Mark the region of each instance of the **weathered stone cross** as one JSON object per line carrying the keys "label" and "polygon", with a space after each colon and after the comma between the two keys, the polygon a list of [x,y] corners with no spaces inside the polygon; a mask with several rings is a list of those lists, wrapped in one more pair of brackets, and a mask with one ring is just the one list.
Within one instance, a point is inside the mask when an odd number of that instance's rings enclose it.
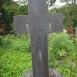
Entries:
{"label": "weathered stone cross", "polygon": [[33,77],[49,77],[48,62],[48,50],[47,46],[48,48],[47,43],[47,34],[50,32],[58,32],[62,31],[62,18],[63,20],[62,14],[54,14],[50,15],[52,14],[47,14],[48,10],[47,12],[47,7],[46,0],[29,0],[28,3],[29,7],[28,5],[29,10],[28,8],[29,12],[29,15],[25,16],[15,16],[14,19],[15,29],[15,33],[19,34],[20,33],[30,33],[31,40],[32,56],[33,72]]}

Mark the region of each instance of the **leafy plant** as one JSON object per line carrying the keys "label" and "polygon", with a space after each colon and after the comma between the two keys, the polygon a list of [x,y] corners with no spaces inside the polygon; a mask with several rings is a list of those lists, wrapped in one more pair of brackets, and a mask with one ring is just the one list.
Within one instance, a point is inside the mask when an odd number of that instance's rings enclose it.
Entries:
{"label": "leafy plant", "polygon": [[7,47],[7,45],[9,49],[12,48],[14,49],[12,50],[16,50],[21,51],[19,50],[24,51],[26,50],[31,51],[30,48],[30,42],[29,35],[23,35],[25,36],[21,35],[16,36],[14,35],[6,35],[8,36],[4,36],[3,41],[2,41],[4,46]]}
{"label": "leafy plant", "polygon": [[52,53],[56,60],[57,58],[58,60],[61,59],[69,54],[69,52],[71,52],[72,51],[74,46],[73,42],[70,38],[68,34],[64,33],[56,34],[58,33],[52,33],[54,34],[49,34],[49,39],[48,40],[49,44],[48,49],[49,47],[49,53],[50,51],[51,55]]}
{"label": "leafy plant", "polygon": [[[3,45],[0,45],[0,77],[19,77],[24,73],[30,69],[32,68],[31,52],[28,51],[31,51],[30,46],[30,39],[29,35],[19,34],[21,35],[12,35],[2,36],[0,37],[1,39],[1,44]],[[48,39],[48,47],[49,57],[48,55],[49,59],[49,68],[53,68],[60,72],[63,76],[68,77],[76,77],[77,75],[77,68],[76,70],[77,66],[77,37],[73,38],[70,38],[68,34],[64,33],[52,33],[54,34],[49,34]]]}
{"label": "leafy plant", "polygon": [[77,76],[77,72],[76,74],[77,70],[76,67],[77,69],[77,58],[76,60],[77,56],[77,41],[76,40],[77,38],[70,38],[68,34],[64,33],[52,33],[54,34],[49,34],[48,43],[49,47],[48,45],[49,53],[49,66],[56,69],[57,70],[62,74],[63,74],[64,77],[76,77]]}
{"label": "leafy plant", "polygon": [[0,47],[0,77],[18,77],[22,75],[23,73],[32,68],[31,53],[29,52],[30,50],[30,42],[29,35],[16,35],[18,36],[12,35],[8,35],[6,36],[2,36],[2,45]]}

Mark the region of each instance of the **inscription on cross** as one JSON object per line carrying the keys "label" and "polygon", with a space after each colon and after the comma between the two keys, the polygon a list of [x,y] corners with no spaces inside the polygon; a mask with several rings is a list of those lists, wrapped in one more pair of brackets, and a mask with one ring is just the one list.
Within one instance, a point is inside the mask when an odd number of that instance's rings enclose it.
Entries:
{"label": "inscription on cross", "polygon": [[58,32],[62,31],[62,18],[63,20],[62,14],[47,14],[48,10],[47,12],[47,7],[46,0],[29,0],[28,3],[28,8],[29,14],[24,16],[15,16],[14,19],[15,29],[15,33],[19,34],[22,33],[30,33],[31,41],[32,56],[33,72],[33,77],[49,77],[48,62],[48,50],[47,46],[48,48],[47,43],[47,34],[50,32]]}

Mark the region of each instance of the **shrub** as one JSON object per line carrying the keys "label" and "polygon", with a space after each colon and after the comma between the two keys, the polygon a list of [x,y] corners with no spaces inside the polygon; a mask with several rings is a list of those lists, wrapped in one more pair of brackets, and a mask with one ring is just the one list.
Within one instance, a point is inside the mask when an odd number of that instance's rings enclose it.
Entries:
{"label": "shrub", "polygon": [[0,77],[20,77],[20,75],[27,71],[27,70],[32,68],[31,55],[31,53],[23,52],[22,51],[18,52],[14,51],[10,50],[12,51],[8,50],[10,51],[7,50],[6,54],[5,52],[4,55],[0,56]]}
{"label": "shrub", "polygon": [[76,38],[72,37],[74,38],[69,37],[69,35],[65,33],[58,33],[60,34],[56,33],[52,33],[54,34],[49,34],[48,42],[49,56],[49,65],[52,69],[53,68],[57,70],[62,74],[63,74],[64,77],[76,77],[77,75],[77,68],[76,70],[77,66],[77,42]]}
{"label": "shrub", "polygon": [[4,47],[5,45],[6,49],[8,46],[9,50],[10,48],[14,50],[23,51],[27,51],[25,50],[30,51],[30,42],[29,35],[16,35],[18,36],[12,35],[6,35],[8,36],[4,36],[2,42]]}
{"label": "shrub", "polygon": [[23,73],[27,71],[27,70],[32,68],[31,53],[29,52],[30,50],[30,42],[29,35],[5,35],[7,36],[2,36],[1,39],[2,46],[1,44],[0,49],[0,77],[20,77]]}
{"label": "shrub", "polygon": [[48,46],[49,52],[52,54],[49,54],[53,56],[52,57],[59,60],[63,58],[64,57],[70,53],[68,52],[71,52],[72,51],[74,47],[74,43],[73,42],[70,38],[68,34],[64,33],[52,33],[54,34],[49,34],[48,42]]}

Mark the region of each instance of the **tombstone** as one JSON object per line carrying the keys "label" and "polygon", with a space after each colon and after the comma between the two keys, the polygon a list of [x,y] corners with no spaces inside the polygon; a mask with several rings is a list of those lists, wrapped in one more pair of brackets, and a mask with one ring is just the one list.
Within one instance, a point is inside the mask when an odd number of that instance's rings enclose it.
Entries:
{"label": "tombstone", "polygon": [[46,0],[29,0],[28,3],[28,15],[22,16],[16,16],[14,17],[15,33],[17,34],[30,33],[31,42],[32,58],[32,63],[33,73],[33,77],[49,77],[48,61],[48,50],[47,39],[47,35],[48,33],[57,32],[61,32],[62,30],[62,18],[63,20],[62,14],[48,14],[47,11],[48,13],[47,7]]}

